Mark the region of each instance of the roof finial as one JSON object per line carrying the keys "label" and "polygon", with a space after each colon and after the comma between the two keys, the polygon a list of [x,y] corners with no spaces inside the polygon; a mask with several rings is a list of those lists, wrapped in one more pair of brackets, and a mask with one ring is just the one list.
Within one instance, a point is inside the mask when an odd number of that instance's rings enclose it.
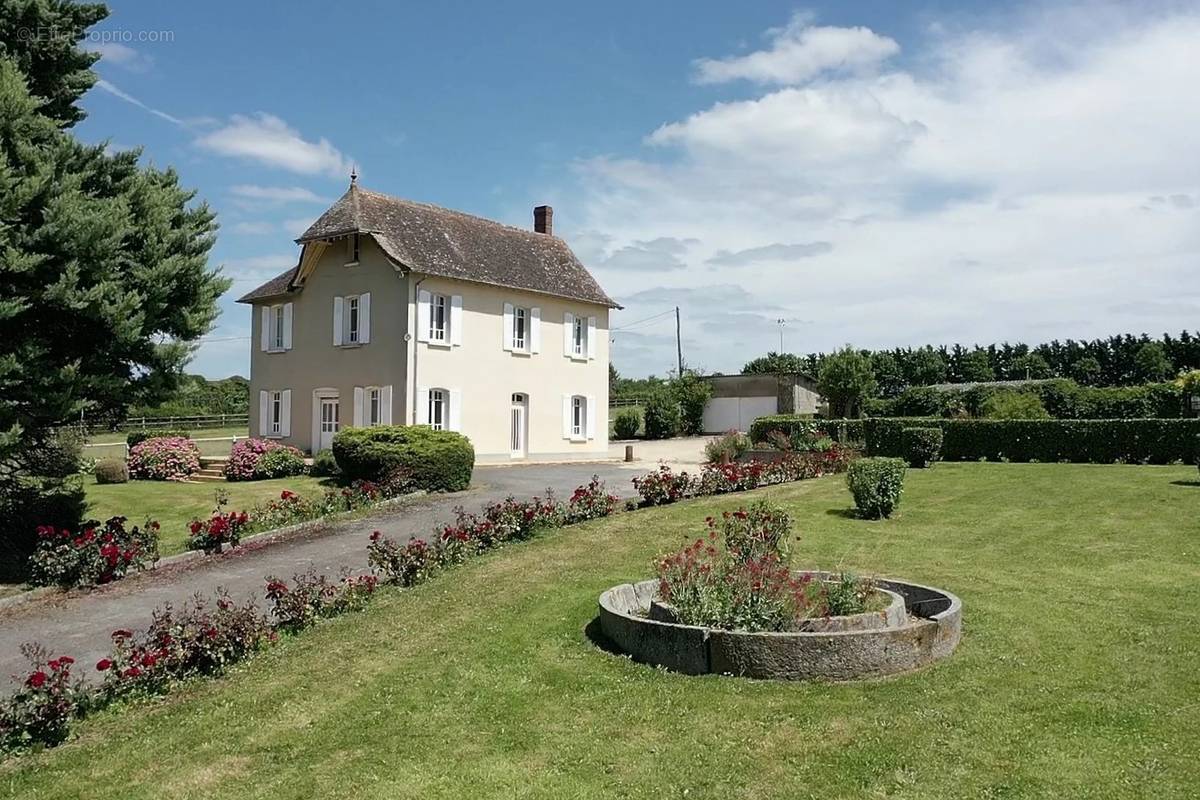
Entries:
{"label": "roof finial", "polygon": [[351,186],[355,186],[357,181],[358,176],[356,168],[356,165],[352,166],[352,170],[350,174],[350,182]]}

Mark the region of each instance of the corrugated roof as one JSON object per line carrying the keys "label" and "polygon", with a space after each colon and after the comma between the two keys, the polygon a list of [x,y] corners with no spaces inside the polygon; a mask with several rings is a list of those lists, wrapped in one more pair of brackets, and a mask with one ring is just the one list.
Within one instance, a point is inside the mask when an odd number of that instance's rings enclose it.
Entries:
{"label": "corrugated roof", "polygon": [[[561,238],[521,229],[465,213],[369,191],[352,183],[347,192],[296,241],[301,244],[358,233],[371,235],[390,258],[408,271],[531,291],[615,307],[619,305],[608,296]],[[245,295],[238,302],[248,302],[287,292],[295,273],[294,267]]]}

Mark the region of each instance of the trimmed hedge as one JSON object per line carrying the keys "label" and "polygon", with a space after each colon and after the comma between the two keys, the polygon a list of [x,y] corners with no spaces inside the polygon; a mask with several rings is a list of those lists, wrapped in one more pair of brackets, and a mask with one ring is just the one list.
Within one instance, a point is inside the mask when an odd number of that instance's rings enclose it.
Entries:
{"label": "trimmed hedge", "polygon": [[378,482],[399,471],[407,473],[415,488],[431,491],[460,491],[469,487],[475,459],[474,449],[467,437],[451,431],[436,431],[427,426],[393,426],[346,428],[334,437],[332,448],[337,465],[348,480],[360,479]]}
{"label": "trimmed hedge", "polygon": [[943,433],[940,428],[931,426],[906,427],[901,430],[901,440],[904,451],[904,456],[910,467],[923,468],[930,466],[939,459],[943,442]]}
{"label": "trimmed hedge", "polygon": [[815,419],[810,416],[786,415],[769,415],[758,418],[752,423],[749,433],[752,443],[767,442],[767,435],[774,431],[779,431],[790,438],[796,434],[826,436],[840,444],[860,443],[865,442],[864,419]]}
{"label": "trimmed hedge", "polygon": [[94,467],[93,472],[97,484],[120,484],[128,482],[129,476],[127,465],[123,459],[111,458],[104,458],[97,461]]}
{"label": "trimmed hedge", "polygon": [[981,385],[968,388],[935,388],[927,386],[910,387],[893,399],[871,399],[863,407],[873,417],[909,417],[940,416],[952,418],[965,413],[975,417],[987,417],[987,405],[1016,397],[1036,397],[1051,417],[1057,419],[1172,419],[1185,417],[1186,399],[1182,387],[1173,382],[1113,387],[1083,387],[1070,379],[1050,379],[1015,387],[1009,386]]}
{"label": "trimmed hedge", "polygon": [[1046,420],[926,419],[886,418],[865,420],[866,448],[869,455],[904,456],[903,429],[915,425],[941,428],[943,433],[942,460],[971,460],[1097,463],[1194,463],[1199,455],[1200,419]]}

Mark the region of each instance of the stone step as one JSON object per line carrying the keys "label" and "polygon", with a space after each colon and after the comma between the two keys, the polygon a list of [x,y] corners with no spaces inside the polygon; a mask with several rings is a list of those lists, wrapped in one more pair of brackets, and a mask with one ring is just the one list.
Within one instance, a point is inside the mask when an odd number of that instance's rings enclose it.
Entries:
{"label": "stone step", "polygon": [[191,474],[188,479],[193,482],[224,482],[225,478],[223,474],[219,473],[214,474],[210,473],[205,473],[204,471]]}

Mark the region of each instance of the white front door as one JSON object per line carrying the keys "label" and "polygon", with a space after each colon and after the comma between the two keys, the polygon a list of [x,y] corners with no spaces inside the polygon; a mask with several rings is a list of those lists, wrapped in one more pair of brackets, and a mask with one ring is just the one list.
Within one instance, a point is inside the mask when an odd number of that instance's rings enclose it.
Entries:
{"label": "white front door", "polygon": [[339,429],[339,397],[323,397],[319,398],[320,409],[318,443],[317,449],[322,450],[330,447],[333,439]]}
{"label": "white front door", "polygon": [[511,458],[524,458],[527,453],[527,396],[516,392],[512,397],[510,430],[511,448]]}

